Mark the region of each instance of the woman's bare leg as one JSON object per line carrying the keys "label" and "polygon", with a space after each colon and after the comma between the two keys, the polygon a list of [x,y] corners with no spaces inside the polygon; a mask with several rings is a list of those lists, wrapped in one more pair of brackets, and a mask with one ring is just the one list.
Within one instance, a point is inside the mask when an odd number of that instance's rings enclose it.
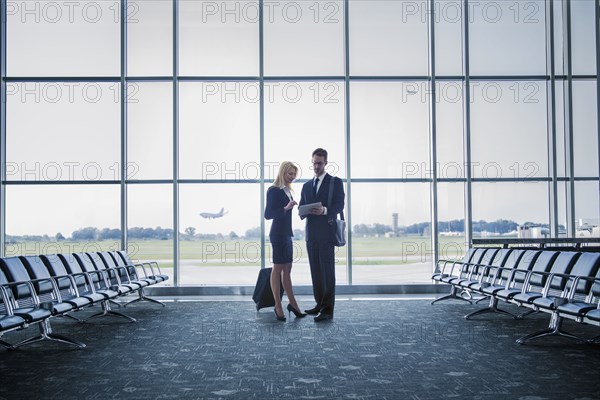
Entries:
{"label": "woman's bare leg", "polygon": [[282,264],[282,283],[285,291],[289,300],[290,305],[297,310],[301,311],[299,307],[295,298],[292,285],[291,276],[292,263]]}
{"label": "woman's bare leg", "polygon": [[[283,309],[280,295],[282,275],[282,271],[285,265],[286,264],[273,264],[272,273],[271,271],[270,281],[274,299],[275,299],[275,311],[278,316],[285,316]],[[285,291],[285,284],[284,289]]]}

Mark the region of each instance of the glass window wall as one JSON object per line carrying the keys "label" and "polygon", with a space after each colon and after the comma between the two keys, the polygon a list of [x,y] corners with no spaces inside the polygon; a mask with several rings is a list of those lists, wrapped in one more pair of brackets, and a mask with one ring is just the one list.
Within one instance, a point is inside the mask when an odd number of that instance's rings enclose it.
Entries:
{"label": "glass window wall", "polygon": [[[328,172],[344,179],[349,245],[336,250],[337,284],[375,285],[429,282],[434,259],[460,257],[473,237],[517,237],[524,226],[546,236],[553,221],[559,222],[557,235],[600,236],[597,58],[599,53],[594,1],[495,1],[461,2],[335,0],[310,2],[228,2],[160,0],[148,2],[111,2],[4,2],[2,10],[7,35],[2,36],[2,89],[1,162],[0,255],[128,249],[136,259],[157,259],[171,278],[165,285],[254,285],[259,268],[270,266],[269,222],[263,219],[265,195],[282,160],[294,161],[301,168],[294,190],[313,176],[310,155],[318,146],[329,150]],[[304,222],[294,217],[294,283],[311,286],[304,238]],[[548,60],[553,51],[555,75],[551,75]]]}

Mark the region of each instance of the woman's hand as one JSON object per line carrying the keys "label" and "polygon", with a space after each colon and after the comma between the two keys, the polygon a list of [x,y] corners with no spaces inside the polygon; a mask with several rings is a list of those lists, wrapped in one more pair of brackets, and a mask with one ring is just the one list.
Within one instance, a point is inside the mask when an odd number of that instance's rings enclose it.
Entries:
{"label": "woman's hand", "polygon": [[291,210],[296,204],[297,206],[297,202],[293,200],[290,200],[289,202],[284,208],[285,211]]}

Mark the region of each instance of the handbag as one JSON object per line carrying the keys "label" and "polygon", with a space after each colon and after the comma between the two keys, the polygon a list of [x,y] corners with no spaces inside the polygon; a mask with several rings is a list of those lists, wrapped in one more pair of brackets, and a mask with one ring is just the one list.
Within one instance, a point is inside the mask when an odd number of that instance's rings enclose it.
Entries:
{"label": "handbag", "polygon": [[[344,219],[344,214],[342,210],[340,213],[341,219],[337,219],[337,214],[333,215],[333,218],[328,221],[331,227],[331,234],[332,240],[335,246],[341,247],[346,245],[346,222]],[[329,185],[328,198],[327,205],[329,206],[332,201],[333,191],[333,187],[335,183],[335,177],[331,176],[331,184]]]}

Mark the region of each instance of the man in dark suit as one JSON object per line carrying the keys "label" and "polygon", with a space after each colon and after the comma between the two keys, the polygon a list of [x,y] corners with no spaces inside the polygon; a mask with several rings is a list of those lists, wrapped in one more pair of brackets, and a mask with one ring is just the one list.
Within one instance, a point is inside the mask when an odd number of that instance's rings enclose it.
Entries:
{"label": "man in dark suit", "polygon": [[[327,151],[319,147],[312,153],[312,162],[314,170],[314,177],[303,185],[301,195],[300,206],[320,202],[320,205],[312,207],[308,215],[300,217],[306,220],[306,229],[305,233],[314,294],[316,304],[314,308],[304,311],[309,314],[317,316],[313,319],[317,322],[333,319],[335,296],[335,268],[333,236],[334,232],[330,221],[336,218],[338,213],[342,212],[344,208],[345,197],[342,180],[325,173],[325,167],[327,163]],[[328,204],[328,196],[330,184],[334,184],[331,204]]]}

